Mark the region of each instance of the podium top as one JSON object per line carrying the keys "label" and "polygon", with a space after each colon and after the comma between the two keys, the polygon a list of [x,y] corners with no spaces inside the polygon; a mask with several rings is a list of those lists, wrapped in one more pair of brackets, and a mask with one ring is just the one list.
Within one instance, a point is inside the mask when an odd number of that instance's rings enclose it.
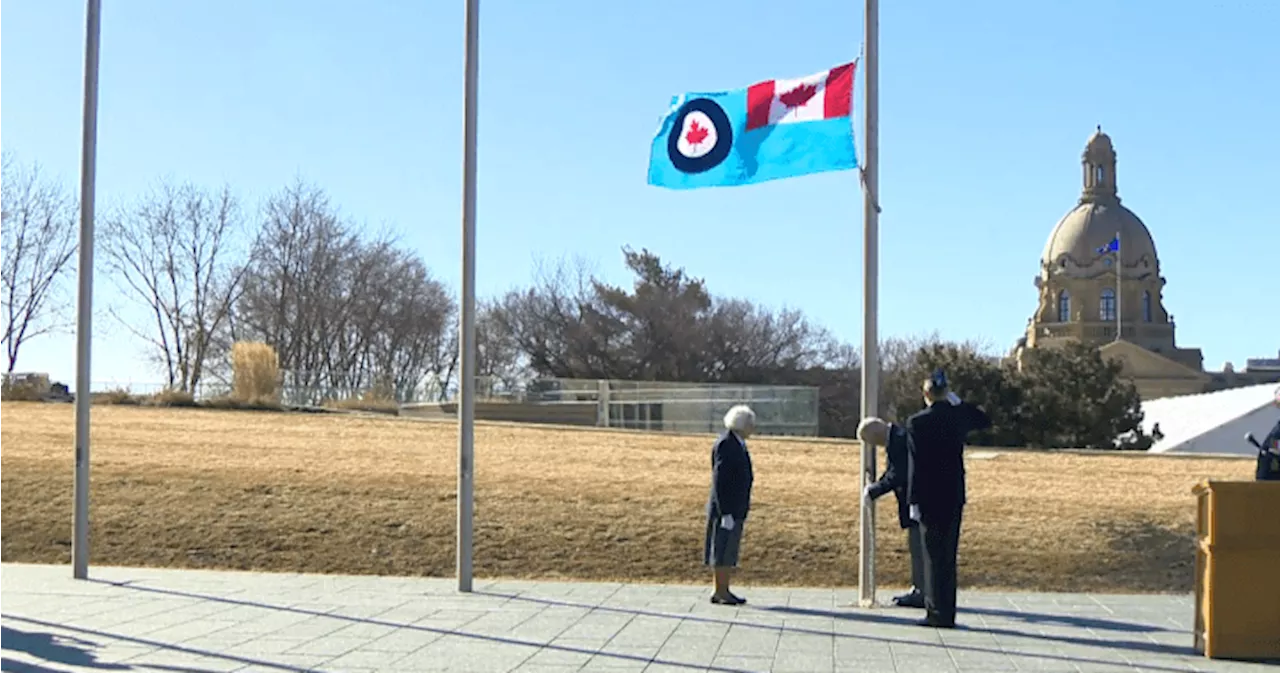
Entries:
{"label": "podium top", "polygon": [[1254,480],[1205,480],[1196,484],[1191,490],[1192,494],[1199,496],[1208,493],[1230,492],[1233,494],[1242,490],[1254,490],[1259,484],[1266,488],[1268,484],[1276,485],[1280,482],[1262,482]]}
{"label": "podium top", "polygon": [[1196,533],[1201,540],[1221,548],[1266,550],[1280,555],[1280,481],[1218,481],[1210,480],[1201,482],[1192,489],[1197,498]]}

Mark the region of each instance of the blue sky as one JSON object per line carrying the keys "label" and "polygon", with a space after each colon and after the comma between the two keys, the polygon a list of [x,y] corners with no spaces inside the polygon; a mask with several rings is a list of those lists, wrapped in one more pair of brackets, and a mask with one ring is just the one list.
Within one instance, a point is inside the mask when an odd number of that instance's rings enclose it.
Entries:
{"label": "blue sky", "polygon": [[[1114,138],[1121,196],[1154,233],[1180,345],[1204,348],[1206,368],[1277,353],[1280,330],[1275,304],[1275,250],[1280,249],[1280,88],[1274,85],[1280,66],[1280,3],[1258,0],[1221,3],[1094,0],[928,0],[881,3],[881,335],[929,333],[1010,347],[1035,307],[1037,260],[1051,229],[1080,194],[1080,150],[1097,123]],[[621,246],[646,247],[706,280],[717,293],[799,308],[849,341],[861,341],[861,196],[854,173],[827,174],[742,188],[669,192],[645,185],[648,144],[673,93],[741,87],[766,78],[802,76],[854,58],[862,40],[862,6],[855,2],[730,0],[621,2],[485,0],[482,7],[479,148],[478,288],[486,296],[527,281],[537,260],[572,254],[594,260],[606,278],[622,281]],[[298,176],[323,187],[348,215],[370,227],[391,226],[454,288],[459,274],[463,2],[416,1],[104,0],[98,178],[100,213],[168,177],[214,187],[227,182],[252,206]],[[85,3],[73,0],[10,0],[0,23],[0,144],[75,189],[78,178]],[[123,330],[99,318],[93,380],[159,382]],[[74,372],[74,337],[33,340],[23,351],[18,369],[48,371],[69,382]],[[972,301],[960,301],[921,270],[942,267]],[[122,301],[102,273],[95,301],[102,307]]]}

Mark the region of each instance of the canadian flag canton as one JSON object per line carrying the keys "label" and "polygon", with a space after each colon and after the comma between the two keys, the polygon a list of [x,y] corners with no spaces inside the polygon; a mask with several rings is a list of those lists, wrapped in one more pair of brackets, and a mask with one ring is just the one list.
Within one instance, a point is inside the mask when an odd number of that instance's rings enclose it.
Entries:
{"label": "canadian flag canton", "polygon": [[765,81],[749,87],[747,93],[748,115],[746,130],[750,131],[772,125],[823,120],[851,116],[855,63],[848,63],[805,77],[787,80],[781,79]]}

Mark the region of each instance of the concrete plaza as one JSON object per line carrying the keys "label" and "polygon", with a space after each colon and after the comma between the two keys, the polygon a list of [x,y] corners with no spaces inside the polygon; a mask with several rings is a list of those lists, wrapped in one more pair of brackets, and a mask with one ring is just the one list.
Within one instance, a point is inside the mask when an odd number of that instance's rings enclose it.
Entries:
{"label": "concrete plaza", "polygon": [[1264,664],[1210,661],[1193,652],[1191,597],[962,592],[959,630],[941,631],[913,626],[921,612],[894,608],[856,609],[855,590],[739,588],[751,603],[740,608],[709,605],[706,587],[478,580],[473,595],[457,594],[452,580],[113,568],[92,567],[90,581],[74,581],[69,567],[5,564],[0,568],[4,671],[61,671],[519,671],[528,673],[702,671],[937,673],[949,671],[1276,671]]}

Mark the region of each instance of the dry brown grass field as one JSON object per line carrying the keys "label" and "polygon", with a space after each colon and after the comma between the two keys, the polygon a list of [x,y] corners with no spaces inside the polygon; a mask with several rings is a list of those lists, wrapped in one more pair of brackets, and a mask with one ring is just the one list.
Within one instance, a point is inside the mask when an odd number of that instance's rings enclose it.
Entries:
{"label": "dry brown grass field", "polygon": [[[96,564],[406,575],[451,575],[454,558],[456,426],[394,417],[97,406],[92,410],[92,562]],[[699,566],[711,438],[481,423],[476,436],[476,572],[478,576],[646,581],[703,582],[706,572]],[[1193,485],[1201,479],[1250,479],[1253,464],[1248,460],[1020,452],[969,460],[969,496],[960,555],[961,586],[1028,590],[1185,591],[1192,586]],[[750,443],[758,477],[744,542],[742,583],[827,586],[857,583],[857,445],[852,443],[756,438]],[[73,406],[6,402],[2,408],[2,555],[5,562],[69,563],[73,461]],[[903,585],[907,574],[905,542],[891,495],[879,502],[878,572],[882,585]]]}

